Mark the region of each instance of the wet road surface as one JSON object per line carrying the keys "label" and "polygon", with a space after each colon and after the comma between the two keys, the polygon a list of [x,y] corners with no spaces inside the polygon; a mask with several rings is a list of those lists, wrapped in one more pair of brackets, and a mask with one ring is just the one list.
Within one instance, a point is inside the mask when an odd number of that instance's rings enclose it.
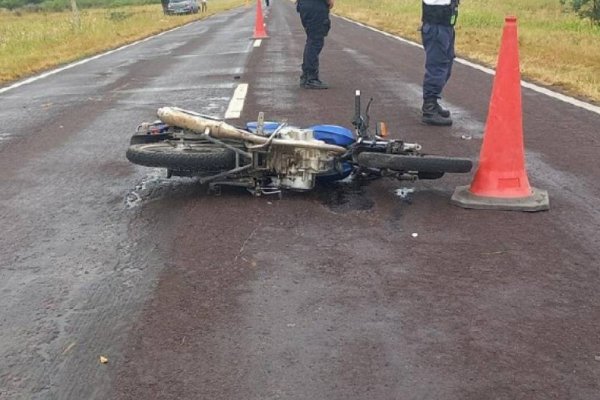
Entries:
{"label": "wet road surface", "polygon": [[[163,171],[132,166],[123,158],[129,135],[141,120],[152,120],[157,106],[173,105],[222,116],[237,83],[248,83],[249,92],[239,124],[265,111],[266,118],[306,126],[316,123],[351,124],[354,89],[374,98],[373,120],[385,119],[394,137],[420,142],[428,152],[478,158],[493,77],[458,63],[444,99],[456,115],[453,128],[432,128],[419,124],[422,50],[335,17],[321,60],[321,75],[332,87],[326,91],[304,91],[297,86],[304,36],[292,3],[281,1],[270,6],[266,19],[270,39],[252,47],[253,10],[243,8],[199,22],[0,95],[3,125],[0,146],[0,222],[4,228],[0,238],[0,398],[19,399],[532,399],[597,399],[600,391],[599,277],[600,228],[598,161],[600,116],[524,88],[523,95],[528,174],[533,185],[549,191],[552,211],[536,214],[463,210],[448,203],[455,186],[469,184],[471,175],[447,176],[440,180],[411,183],[380,181],[361,188],[338,186],[276,198],[253,198],[242,190],[225,190],[221,196],[211,196],[192,179],[166,179]],[[394,193],[401,186],[415,191],[403,200]],[[109,364],[99,364],[100,354],[109,358]]]}

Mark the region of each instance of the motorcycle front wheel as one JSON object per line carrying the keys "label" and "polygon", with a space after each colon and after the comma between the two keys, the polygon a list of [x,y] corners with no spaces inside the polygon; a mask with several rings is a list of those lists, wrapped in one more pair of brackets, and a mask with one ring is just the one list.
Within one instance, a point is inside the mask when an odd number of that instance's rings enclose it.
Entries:
{"label": "motorcycle front wheel", "polygon": [[437,174],[450,173],[467,173],[471,171],[472,167],[472,161],[468,159],[427,155],[415,155],[393,154],[370,152],[363,152],[358,155],[358,163],[361,167],[388,169],[401,172],[416,172]]}
{"label": "motorcycle front wheel", "polygon": [[235,154],[232,150],[204,141],[186,142],[182,143],[178,141],[161,141],[163,142],[137,144],[131,145],[126,152],[127,159],[132,163],[148,167],[163,168],[172,171],[199,172],[216,172],[227,171],[235,168]]}

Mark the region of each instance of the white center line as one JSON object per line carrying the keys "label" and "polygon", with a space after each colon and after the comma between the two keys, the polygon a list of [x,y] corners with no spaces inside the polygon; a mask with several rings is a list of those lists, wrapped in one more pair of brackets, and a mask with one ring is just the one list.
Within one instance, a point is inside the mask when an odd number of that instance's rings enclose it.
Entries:
{"label": "white center line", "polygon": [[246,96],[248,89],[248,83],[240,83],[235,90],[232,98],[230,102],[227,110],[225,114],[225,119],[232,119],[239,118],[243,109],[244,104]]}

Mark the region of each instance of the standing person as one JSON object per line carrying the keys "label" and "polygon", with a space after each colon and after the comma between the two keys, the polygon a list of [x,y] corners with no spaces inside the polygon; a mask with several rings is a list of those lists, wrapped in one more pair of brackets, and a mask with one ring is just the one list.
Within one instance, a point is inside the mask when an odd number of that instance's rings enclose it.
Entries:
{"label": "standing person", "polygon": [[302,24],[305,30],[307,37],[303,55],[302,72],[300,79],[300,86],[309,89],[327,89],[328,85],[321,81],[319,77],[319,55],[324,45],[324,40],[330,30],[331,22],[329,16],[330,10],[334,5],[334,0],[297,0],[297,11],[299,12]]}
{"label": "standing person", "polygon": [[206,12],[207,10],[207,0],[201,0],[201,12]]}
{"label": "standing person", "polygon": [[266,5],[268,8],[270,4],[270,0],[265,0]]}
{"label": "standing person", "polygon": [[163,8],[163,14],[165,14],[165,16],[168,12],[168,0],[161,0],[162,10]]}
{"label": "standing person", "polygon": [[423,88],[422,122],[429,125],[442,126],[451,126],[452,122],[450,111],[445,109],[438,103],[443,89],[450,77],[455,56],[455,32],[454,27],[458,14],[458,8],[460,0],[423,0],[422,21],[422,39],[425,52],[425,71]]}

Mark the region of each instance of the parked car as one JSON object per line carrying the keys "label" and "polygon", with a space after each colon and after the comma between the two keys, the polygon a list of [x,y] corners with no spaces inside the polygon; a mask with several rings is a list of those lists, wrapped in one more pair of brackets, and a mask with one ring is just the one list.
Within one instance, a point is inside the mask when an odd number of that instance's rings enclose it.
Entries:
{"label": "parked car", "polygon": [[199,9],[198,4],[196,0],[169,0],[167,7],[166,13],[170,15],[181,14],[187,14],[198,13]]}

